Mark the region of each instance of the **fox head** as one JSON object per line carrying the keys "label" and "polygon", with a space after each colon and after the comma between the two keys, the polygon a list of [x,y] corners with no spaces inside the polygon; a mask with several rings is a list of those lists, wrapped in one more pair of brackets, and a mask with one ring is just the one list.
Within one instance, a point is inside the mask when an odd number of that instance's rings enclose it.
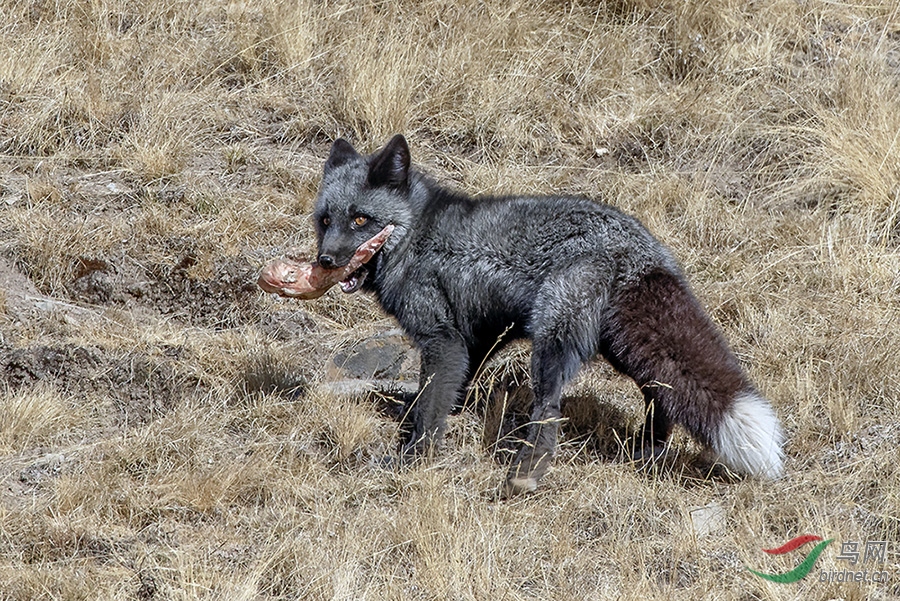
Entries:
{"label": "fox head", "polygon": [[[409,200],[411,185],[409,148],[404,136],[397,134],[382,149],[368,156],[361,155],[344,139],[336,140],[325,163],[323,177],[313,213],[318,247],[317,256],[318,264],[327,269],[336,268],[347,265],[359,245],[371,238],[388,225],[395,225],[394,233],[380,252],[388,252],[405,233],[411,218]],[[361,273],[360,286],[366,273]]]}

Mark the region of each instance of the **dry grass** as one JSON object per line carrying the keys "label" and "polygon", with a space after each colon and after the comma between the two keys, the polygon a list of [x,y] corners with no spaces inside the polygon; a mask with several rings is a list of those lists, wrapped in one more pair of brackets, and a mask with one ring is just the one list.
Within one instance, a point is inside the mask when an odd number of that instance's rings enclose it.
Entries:
{"label": "dry grass", "polygon": [[[431,0],[420,2],[1,0],[0,13],[0,227],[5,268],[0,321],[0,599],[883,599],[900,597],[900,353],[900,4],[721,0],[580,3]],[[370,150],[400,130],[408,136],[419,165],[470,192],[571,192],[599,198],[639,215],[680,256],[699,293],[786,424],[788,477],[772,483],[708,477],[690,442],[668,468],[643,471],[621,461],[616,442],[640,417],[635,387],[601,366],[587,370],[569,392],[571,422],[558,462],[536,495],[504,502],[493,495],[505,469],[494,452],[498,435],[475,408],[452,417],[445,448],[428,464],[397,470],[382,463],[395,449],[398,424],[367,398],[341,398],[315,388],[330,357],[350,342],[395,326],[361,295],[295,303],[265,298],[251,287],[256,269],[283,249],[312,247],[309,212],[329,140],[341,135]],[[844,569],[835,543],[808,579],[793,585],[767,584],[744,569],[787,570],[800,558],[770,558],[759,552],[805,532],[847,541],[888,540],[888,584],[820,584],[817,569]],[[707,536],[693,531],[691,508],[720,506],[725,522]],[[487,371],[479,396],[521,360],[521,348]]]}

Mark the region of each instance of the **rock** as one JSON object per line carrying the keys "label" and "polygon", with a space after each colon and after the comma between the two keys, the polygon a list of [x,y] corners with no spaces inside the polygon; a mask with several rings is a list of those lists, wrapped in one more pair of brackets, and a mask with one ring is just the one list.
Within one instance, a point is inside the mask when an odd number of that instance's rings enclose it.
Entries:
{"label": "rock", "polygon": [[690,514],[692,525],[695,535],[699,538],[718,533],[724,529],[726,518],[726,513],[724,507],[716,501],[704,506],[691,509]]}
{"label": "rock", "polygon": [[414,361],[415,351],[410,344],[396,329],[365,340],[355,345],[348,350],[337,354],[333,360],[326,375],[329,380],[361,379],[362,380],[380,379],[394,380],[398,379],[405,364],[409,364]]}
{"label": "rock", "polygon": [[418,388],[417,376],[418,362],[418,354],[400,330],[392,330],[359,342],[347,350],[339,353],[329,362],[323,382],[319,386],[320,390],[340,396],[357,396],[373,391],[406,395],[414,394]]}

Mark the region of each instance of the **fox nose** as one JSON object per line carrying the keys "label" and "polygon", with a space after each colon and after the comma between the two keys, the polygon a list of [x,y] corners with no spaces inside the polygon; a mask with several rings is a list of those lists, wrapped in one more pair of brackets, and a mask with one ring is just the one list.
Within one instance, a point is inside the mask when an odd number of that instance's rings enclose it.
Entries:
{"label": "fox nose", "polygon": [[335,264],[335,260],[332,256],[325,254],[319,255],[318,260],[319,265],[325,269],[329,269],[334,268]]}

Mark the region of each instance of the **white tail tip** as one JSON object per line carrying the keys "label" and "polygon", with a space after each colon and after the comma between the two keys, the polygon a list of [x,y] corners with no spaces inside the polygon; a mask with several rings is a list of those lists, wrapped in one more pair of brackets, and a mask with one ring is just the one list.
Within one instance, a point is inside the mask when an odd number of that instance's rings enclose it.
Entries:
{"label": "white tail tip", "polygon": [[713,447],[722,462],[729,467],[743,474],[772,479],[780,477],[783,472],[783,436],[779,422],[769,402],[756,392],[743,392],[738,394],[733,404],[725,415],[713,442]]}

